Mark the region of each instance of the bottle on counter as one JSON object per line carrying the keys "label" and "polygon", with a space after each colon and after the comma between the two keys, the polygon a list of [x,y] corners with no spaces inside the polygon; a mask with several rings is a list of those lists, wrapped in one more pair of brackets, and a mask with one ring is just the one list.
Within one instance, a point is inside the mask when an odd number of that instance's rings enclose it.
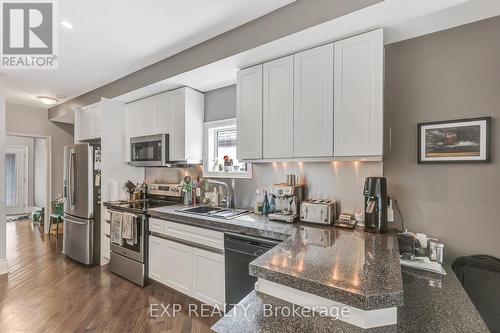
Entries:
{"label": "bottle on counter", "polygon": [[141,199],[146,199],[147,197],[148,192],[148,188],[146,182],[144,181],[141,186],[140,190],[141,196],[140,194]]}
{"label": "bottle on counter", "polygon": [[265,191],[263,204],[263,208],[262,209],[263,215],[267,216],[269,214],[270,210],[270,205],[268,197],[268,195],[267,191]]}
{"label": "bottle on counter", "polygon": [[212,196],[213,202],[213,206],[219,207],[217,206],[219,206],[219,202],[218,195],[217,187],[214,187]]}
{"label": "bottle on counter", "polygon": [[256,192],[256,199],[254,209],[254,213],[260,215],[262,215],[263,211],[262,212],[263,204],[263,199],[264,201],[263,194],[264,190],[262,189],[257,189]]}
{"label": "bottle on counter", "polygon": [[273,194],[271,194],[270,206],[269,213],[274,213],[276,210],[276,201],[275,203],[276,196]]}

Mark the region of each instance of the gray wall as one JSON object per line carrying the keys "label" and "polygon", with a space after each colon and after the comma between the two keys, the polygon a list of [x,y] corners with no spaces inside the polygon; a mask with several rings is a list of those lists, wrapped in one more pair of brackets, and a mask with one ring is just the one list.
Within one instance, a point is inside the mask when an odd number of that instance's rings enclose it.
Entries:
{"label": "gray wall", "polygon": [[[327,199],[337,199],[343,211],[349,211],[362,210],[363,206],[362,195],[362,189],[365,177],[372,176],[381,176],[383,166],[381,162],[330,162],[314,163],[262,163],[253,165],[253,179],[235,179],[236,203],[238,207],[252,208],[254,204],[256,190],[272,184],[284,182],[286,173],[293,173],[297,175],[307,184],[306,191],[306,196],[310,198]],[[233,85],[227,87],[211,91],[205,93],[205,121],[212,121],[236,117],[236,89]],[[184,175],[188,174],[195,178],[201,177],[201,168],[192,169],[180,169],[146,168],[146,182],[175,183],[179,182]],[[228,184],[231,180],[225,180]]]}
{"label": "gray wall", "polygon": [[28,147],[28,193],[27,204],[28,208],[34,206],[34,171],[35,163],[34,138],[32,137],[18,136],[6,135],[6,146],[21,146]]}
{"label": "gray wall", "polygon": [[6,220],[5,216],[6,212],[5,201],[5,142],[6,138],[5,109],[5,101],[4,97],[0,95],[0,204],[0,270],[0,274],[8,273],[8,269],[6,259]]}
{"label": "gray wall", "polygon": [[202,43],[124,77],[50,109],[49,114],[50,119],[72,111],[74,107],[88,105],[99,101],[101,97],[112,98],[188,71],[242,52],[336,18],[382,1],[381,0],[296,0],[295,2]]}
{"label": "gray wall", "polygon": [[47,109],[40,108],[10,103],[6,103],[6,130],[8,133],[46,136],[52,136],[52,196],[54,197],[58,194],[62,194],[63,162],[63,146],[73,146],[73,125],[60,123],[55,123],[48,120],[48,113]]}
{"label": "gray wall", "polygon": [[46,166],[45,168],[46,160],[46,154],[45,150],[46,144],[46,138],[34,138],[34,164],[36,167],[34,171],[34,205],[37,207],[45,207],[47,202],[46,193]]}
{"label": "gray wall", "polygon": [[[384,172],[388,179],[390,192],[396,195],[409,230],[423,232],[441,239],[447,246],[446,253],[450,261],[457,256],[483,253],[500,257],[500,205],[498,199],[500,184],[500,162],[499,157],[500,135],[500,45],[499,41],[500,17],[483,21],[386,46],[386,127],[392,129],[392,141],[384,160]],[[492,115],[492,164],[464,164],[416,165],[417,123],[422,122],[464,118]]]}

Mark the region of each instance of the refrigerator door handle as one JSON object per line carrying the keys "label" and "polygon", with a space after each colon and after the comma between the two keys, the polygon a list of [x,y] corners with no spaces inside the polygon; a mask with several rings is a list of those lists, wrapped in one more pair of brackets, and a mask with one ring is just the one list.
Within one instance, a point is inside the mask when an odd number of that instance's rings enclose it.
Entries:
{"label": "refrigerator door handle", "polygon": [[76,169],[76,162],[75,164],[76,155],[74,151],[72,151],[70,157],[70,167],[69,174],[70,172],[69,179],[69,184],[70,182],[69,188],[70,192],[69,195],[70,201],[70,205],[73,206],[76,201],[76,191],[75,187]]}
{"label": "refrigerator door handle", "polygon": [[88,223],[88,221],[82,222],[80,222],[76,220],[70,218],[66,216],[62,217],[63,220],[68,222],[71,223],[82,225],[87,225]]}

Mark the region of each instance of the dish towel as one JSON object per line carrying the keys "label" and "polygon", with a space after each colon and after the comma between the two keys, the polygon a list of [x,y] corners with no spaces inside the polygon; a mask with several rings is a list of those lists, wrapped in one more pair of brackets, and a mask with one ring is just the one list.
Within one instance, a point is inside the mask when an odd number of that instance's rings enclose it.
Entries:
{"label": "dish towel", "polygon": [[110,237],[111,243],[121,246],[123,245],[122,230],[123,213],[117,212],[113,212],[112,211],[111,216]]}
{"label": "dish towel", "polygon": [[123,217],[122,230],[122,237],[126,240],[127,244],[132,245],[134,244],[134,234],[135,236],[134,229],[135,215],[125,213]]}

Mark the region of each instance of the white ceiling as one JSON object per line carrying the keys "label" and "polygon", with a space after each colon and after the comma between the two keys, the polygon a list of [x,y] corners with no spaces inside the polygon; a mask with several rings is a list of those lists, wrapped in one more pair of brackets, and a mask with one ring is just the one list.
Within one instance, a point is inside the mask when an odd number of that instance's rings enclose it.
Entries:
{"label": "white ceiling", "polygon": [[67,20],[76,26],[72,31],[59,26],[59,68],[55,70],[0,70],[0,93],[6,97],[8,101],[36,106],[44,106],[34,97],[38,95],[75,97],[120,78],[137,70],[257,18],[294,1],[293,0],[168,0],[63,0],[58,2],[59,20]]}
{"label": "white ceiling", "polygon": [[115,99],[126,103],[185,85],[201,91],[208,91],[235,83],[236,73],[239,69],[294,53],[298,51],[347,37],[361,32],[383,27],[385,43],[392,43],[446,29],[495,16],[500,15],[500,0],[386,0],[377,4],[318,25],[235,55],[164,80],[117,97]]}

